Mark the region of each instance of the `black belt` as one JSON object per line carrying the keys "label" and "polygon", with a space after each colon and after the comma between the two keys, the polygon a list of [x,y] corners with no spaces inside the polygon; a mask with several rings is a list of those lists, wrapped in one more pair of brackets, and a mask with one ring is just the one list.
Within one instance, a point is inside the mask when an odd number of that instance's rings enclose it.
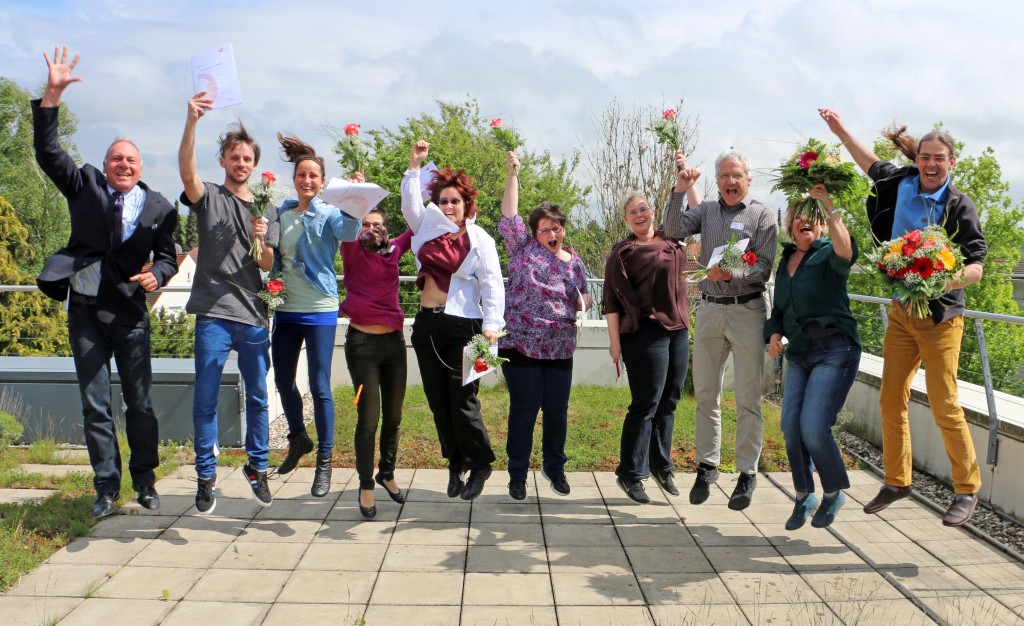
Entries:
{"label": "black belt", "polygon": [[445,306],[428,307],[420,306],[420,312],[433,313],[437,314],[440,313],[444,313],[445,309]]}
{"label": "black belt", "polygon": [[69,296],[69,300],[71,303],[87,305],[96,306],[98,302],[96,297],[88,296],[74,292],[71,292]]}
{"label": "black belt", "polygon": [[762,297],[762,291],[753,293],[736,296],[715,296],[702,293],[701,297],[704,300],[711,303],[724,305],[745,303]]}

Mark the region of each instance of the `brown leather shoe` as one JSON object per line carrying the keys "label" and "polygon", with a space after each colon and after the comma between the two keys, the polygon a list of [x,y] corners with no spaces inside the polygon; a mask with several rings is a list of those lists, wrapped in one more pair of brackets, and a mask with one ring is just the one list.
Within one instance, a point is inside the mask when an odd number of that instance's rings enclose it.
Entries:
{"label": "brown leather shoe", "polygon": [[979,500],[977,494],[956,494],[952,503],[943,518],[943,524],[946,526],[960,526],[966,524],[972,517]]}
{"label": "brown leather shoe", "polygon": [[893,503],[910,495],[912,491],[912,486],[898,487],[894,488],[887,485],[882,487],[878,494],[874,499],[864,506],[863,511],[868,514],[874,514],[883,510]]}

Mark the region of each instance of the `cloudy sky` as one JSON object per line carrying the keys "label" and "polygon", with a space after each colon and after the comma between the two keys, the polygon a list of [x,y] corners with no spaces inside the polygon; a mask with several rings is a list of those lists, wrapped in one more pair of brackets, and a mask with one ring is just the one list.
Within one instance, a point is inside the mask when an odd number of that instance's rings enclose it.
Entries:
{"label": "cloudy sky", "polygon": [[[941,120],[971,155],[992,146],[1018,203],[1024,196],[1024,44],[1019,29],[1024,20],[1024,4],[989,0],[958,2],[906,0],[639,1],[491,2],[351,2],[308,0],[293,3],[249,1],[4,0],[0,20],[0,74],[33,91],[46,80],[42,52],[62,43],[83,55],[76,72],[86,80],[67,89],[64,99],[81,120],[76,140],[84,159],[98,163],[113,136],[130,136],[141,146],[145,162],[144,180],[173,198],[180,189],[175,157],[191,87],[189,56],[228,42],[234,45],[244,104],[211,113],[200,122],[198,150],[201,175],[219,183],[223,177],[213,158],[215,136],[239,116],[267,148],[278,130],[291,131],[328,153],[331,145],[321,126],[359,122],[364,130],[395,125],[411,116],[437,112],[435,100],[462,101],[468,93],[479,101],[483,116],[503,116],[524,133],[529,147],[566,155],[594,138],[593,118],[616,97],[626,108],[655,106],[685,97],[684,113],[700,116],[700,142],[690,162],[703,162],[706,174],[717,152],[734,145],[754,161],[756,197],[768,198],[767,169],[792,152],[793,144],[808,136],[829,137],[815,110],[824,105],[840,111],[856,135],[869,142],[894,118],[919,135]],[[281,167],[272,153],[260,165]]]}

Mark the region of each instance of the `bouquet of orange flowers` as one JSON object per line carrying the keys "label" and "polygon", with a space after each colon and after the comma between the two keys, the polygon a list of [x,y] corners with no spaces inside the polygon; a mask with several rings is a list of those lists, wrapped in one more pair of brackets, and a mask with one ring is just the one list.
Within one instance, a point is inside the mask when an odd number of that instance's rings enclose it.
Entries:
{"label": "bouquet of orange flowers", "polygon": [[925,229],[910,232],[902,237],[885,242],[873,251],[866,254],[866,258],[875,265],[882,280],[894,289],[894,297],[908,307],[912,316],[923,319],[930,315],[928,301],[938,297],[947,291],[946,285],[964,265],[963,255],[958,248],[950,242],[944,230],[939,225],[929,225]]}
{"label": "bouquet of orange flowers", "polygon": [[775,170],[776,174],[771,191],[782,191],[786,196],[789,203],[798,207],[796,217],[816,223],[826,224],[828,217],[821,202],[815,199],[804,197],[811,188],[818,184],[824,184],[830,195],[842,195],[848,191],[856,176],[853,163],[840,161],[840,146],[836,144],[827,144],[812,138],[784,163]]}

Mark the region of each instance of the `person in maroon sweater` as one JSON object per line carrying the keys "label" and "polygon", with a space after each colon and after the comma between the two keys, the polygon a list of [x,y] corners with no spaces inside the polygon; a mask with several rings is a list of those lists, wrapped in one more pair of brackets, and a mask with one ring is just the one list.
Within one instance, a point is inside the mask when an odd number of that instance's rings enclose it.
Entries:
{"label": "person in maroon sweater", "polygon": [[[359,476],[359,508],[364,517],[375,518],[374,481],[381,485],[394,501],[403,503],[405,498],[395,481],[394,474],[407,375],[407,365],[404,335],[404,314],[399,304],[399,259],[411,247],[412,231],[408,230],[389,241],[385,213],[376,207],[362,219],[362,230],[357,241],[341,243],[346,298],[340,305],[340,313],[350,320],[345,343],[345,357],[357,398],[357,421],[354,440],[357,472]],[[373,477],[375,441],[379,418],[381,422],[379,471]]]}

